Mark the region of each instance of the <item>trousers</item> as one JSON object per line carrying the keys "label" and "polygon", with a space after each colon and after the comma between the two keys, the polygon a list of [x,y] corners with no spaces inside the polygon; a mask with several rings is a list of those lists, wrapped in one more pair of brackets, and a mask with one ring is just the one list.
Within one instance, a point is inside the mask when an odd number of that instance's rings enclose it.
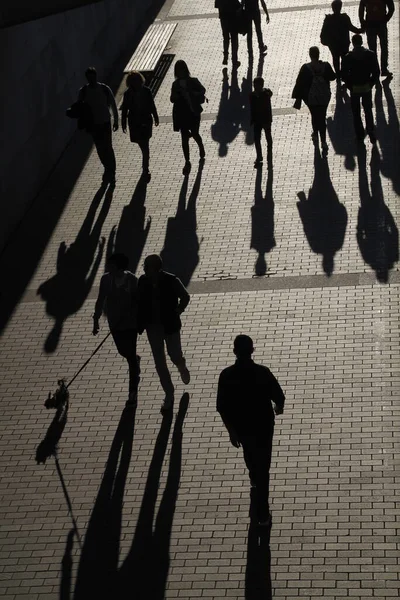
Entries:
{"label": "trousers", "polygon": [[270,476],[269,474],[271,462],[273,434],[274,429],[271,425],[261,438],[247,436],[243,436],[240,440],[242,446],[245,463],[249,473],[250,480],[256,486],[257,508],[257,516],[259,521],[265,521],[269,515],[269,494]]}
{"label": "trousers", "polygon": [[116,165],[116,161],[112,143],[112,135],[111,122],[108,123],[93,125],[91,129],[92,137],[100,160],[104,167],[104,178],[111,179],[109,180],[115,179]]}
{"label": "trousers", "polygon": [[230,19],[224,18],[220,16],[220,22],[222,31],[223,39],[223,54],[227,57],[229,50],[229,45],[231,42],[232,62],[236,63],[238,59],[238,33],[234,19]]}
{"label": "trousers", "polygon": [[312,127],[314,135],[320,133],[321,142],[326,142],[326,122],[327,106],[308,106],[311,114]]}
{"label": "trousers", "polygon": [[137,344],[137,331],[132,329],[127,330],[111,330],[111,333],[118,352],[122,356],[127,360],[129,369],[129,392],[137,393],[137,391],[140,379],[140,371],[136,352]]}
{"label": "trousers", "polygon": [[361,102],[363,107],[365,117],[367,133],[372,133],[374,130],[374,124],[372,106],[372,91],[360,94],[358,93],[351,93],[351,105],[355,132],[358,139],[364,139],[364,128],[361,116]]}
{"label": "trousers", "polygon": [[366,29],[367,41],[369,49],[377,54],[377,39],[379,38],[380,45],[381,51],[381,62],[380,67],[383,74],[388,68],[388,36],[387,23],[383,22],[375,25],[367,24]]}
{"label": "trousers", "polygon": [[254,144],[255,144],[257,160],[263,160],[263,156],[261,144],[261,136],[262,132],[264,130],[267,143],[267,148],[268,156],[272,155],[271,154],[272,148],[272,143],[271,124],[266,124],[262,125],[254,123]]}
{"label": "trousers", "polygon": [[182,352],[180,330],[171,334],[166,334],[164,328],[161,324],[151,324],[146,329],[147,335],[154,359],[156,370],[160,379],[160,383],[167,397],[173,397],[174,393],[174,388],[166,360],[165,347],[172,362],[179,368],[185,366],[186,363]]}

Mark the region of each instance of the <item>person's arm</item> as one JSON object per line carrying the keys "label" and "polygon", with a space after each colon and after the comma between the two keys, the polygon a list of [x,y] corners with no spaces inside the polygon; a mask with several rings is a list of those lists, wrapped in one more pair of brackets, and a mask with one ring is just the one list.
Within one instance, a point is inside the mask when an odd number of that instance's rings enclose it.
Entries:
{"label": "person's arm", "polygon": [[174,81],[171,88],[171,92],[170,99],[171,103],[174,103],[178,101],[180,97],[180,93],[178,84],[177,80],[175,81]]}
{"label": "person's arm", "polygon": [[270,21],[268,10],[266,5],[265,0],[260,0],[262,6],[266,16],[267,23],[271,22]]}
{"label": "person's arm", "polygon": [[78,95],[78,102],[82,102],[84,101],[85,91],[86,86],[84,86],[80,88]]}
{"label": "person's arm", "polygon": [[155,126],[158,126],[159,124],[159,119],[157,110],[153,96],[153,95],[150,89],[149,92],[149,97],[151,110],[152,118],[153,116]]}
{"label": "person's arm", "polygon": [[236,432],[230,420],[229,416],[229,412],[227,408],[229,402],[229,398],[227,392],[226,380],[226,375],[223,371],[220,375],[218,383],[217,400],[217,411],[220,415],[223,422],[228,432],[232,445],[238,448],[240,445]]}
{"label": "person's arm", "polygon": [[175,278],[176,292],[179,299],[178,309],[178,313],[181,314],[183,313],[189,303],[190,299],[190,296],[185,287],[181,281],[178,277]]}
{"label": "person's arm", "polygon": [[127,125],[128,107],[127,92],[125,92],[123,98],[123,100],[121,108],[121,123],[123,132],[126,133]]}
{"label": "person's arm", "polygon": [[371,87],[372,87],[378,82],[380,75],[380,69],[376,53],[374,52],[373,51],[371,70]]}
{"label": "person's arm", "polygon": [[324,74],[325,78],[329,81],[333,81],[336,80],[336,76],[337,77],[331,65],[327,61]]}
{"label": "person's arm", "polygon": [[388,9],[388,11],[386,15],[386,22],[390,21],[394,13],[395,8],[394,7],[394,1],[392,0],[386,0],[386,5]]}
{"label": "person's arm", "polygon": [[250,111],[250,123],[253,124],[254,124],[254,97],[252,93],[251,93],[249,97]]}
{"label": "person's arm", "polygon": [[268,373],[269,382],[268,380],[269,393],[272,400],[275,405],[275,414],[282,414],[284,409],[285,400],[285,396],[281,387],[279,383],[270,370]]}
{"label": "person's arm", "polygon": [[105,86],[107,91],[109,103],[109,105],[111,108],[113,115],[113,129],[115,132],[118,128],[119,119],[118,115],[118,111],[114,95],[112,91],[109,87],[110,86]]}
{"label": "person's arm", "polygon": [[304,93],[305,85],[305,69],[307,69],[307,65],[303,65],[301,68],[297,77],[295,85],[292,92],[292,97],[301,103],[301,100],[303,100],[305,95]]}
{"label": "person's arm", "polygon": [[365,0],[360,0],[358,12],[359,19],[361,27],[362,28],[364,28],[365,24],[365,20],[364,16],[366,7],[365,2]]}
{"label": "person's arm", "polygon": [[93,335],[97,335],[99,328],[99,320],[102,314],[107,294],[107,290],[106,275],[101,278],[98,296],[95,306],[93,317]]}
{"label": "person's arm", "polygon": [[350,17],[347,15],[346,14],[347,20],[347,24],[349,31],[353,32],[354,33],[361,33],[363,29],[359,28],[358,28],[352,24]]}

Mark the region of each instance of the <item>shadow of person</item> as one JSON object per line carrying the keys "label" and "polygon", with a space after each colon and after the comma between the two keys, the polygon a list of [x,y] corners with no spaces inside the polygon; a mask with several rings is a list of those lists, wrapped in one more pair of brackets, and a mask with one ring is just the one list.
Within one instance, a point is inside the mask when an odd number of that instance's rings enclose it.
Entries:
{"label": "shadow of person", "polygon": [[346,208],[339,200],[331,180],[328,161],[321,157],[318,147],[316,148],[314,158],[315,176],[307,198],[304,191],[298,193],[299,200],[297,206],[307,240],[313,253],[322,254],[322,264],[323,270],[327,276],[331,276],[334,270],[334,257],[343,245],[348,220]]}
{"label": "shadow of person", "polygon": [[147,183],[144,177],[140,177],[129,204],[123,208],[119,223],[117,228],[113,227],[107,244],[107,256],[109,256],[114,252],[119,252],[125,254],[129,260],[129,271],[136,273],[151,226],[151,217],[146,218],[146,210],[145,205],[147,189]]}
{"label": "shadow of person", "polygon": [[[390,79],[384,79],[381,86],[377,84],[375,94],[376,120],[377,137],[382,154],[380,166],[381,173],[392,181],[393,189],[397,195],[400,195],[400,171],[399,167],[400,145],[400,137],[399,120],[393,95],[390,86]],[[387,117],[386,117],[383,105],[382,89],[386,99],[387,105]]]}
{"label": "shadow of person", "polygon": [[253,83],[253,62],[249,61],[246,77],[243,77],[241,87],[241,128],[245,135],[245,141],[246,145],[254,145],[254,139],[253,128],[251,124],[250,111],[250,95],[252,91]]}
{"label": "shadow of person", "polygon": [[177,209],[175,216],[168,218],[166,231],[163,249],[160,254],[166,271],[170,271],[177,275],[185,286],[188,285],[197,266],[199,261],[199,251],[200,245],[197,234],[197,227],[196,204],[200,188],[203,168],[203,163],[200,162],[196,177],[186,205],[189,177],[185,176],[181,187]]}
{"label": "shadow of person", "polygon": [[273,189],[273,176],[272,157],[271,157],[268,171],[266,191],[265,197],[263,197],[261,186],[262,176],[262,168],[257,169],[255,188],[255,202],[251,209],[251,217],[252,227],[250,248],[254,249],[259,253],[255,264],[255,275],[262,276],[267,273],[267,265],[265,255],[273,249],[276,245],[274,234],[274,212]]}
{"label": "shadow of person", "polygon": [[253,488],[251,492],[250,515],[250,523],[248,532],[247,555],[245,581],[245,600],[272,600],[271,565],[270,538],[270,527],[259,527],[256,514],[256,501],[255,496],[256,492]]}
{"label": "shadow of person", "polygon": [[380,170],[381,160],[377,146],[373,146],[370,166],[371,172],[371,193],[369,187],[366,166],[366,155],[365,146],[361,146],[358,156],[359,176],[360,207],[358,212],[357,231],[357,241],[363,259],[375,271],[378,282],[387,283],[389,276],[389,272],[399,259],[399,233],[394,219],[389,209],[385,204],[380,176]]}
{"label": "shadow of person", "polygon": [[355,138],[353,120],[350,103],[350,97],[346,89],[341,87],[338,81],[336,88],[336,95],[334,117],[327,117],[327,126],[328,134],[336,155],[344,156],[344,165],[347,170],[354,171],[356,165],[355,156],[357,152],[357,146]]}
{"label": "shadow of person", "polygon": [[115,589],[120,549],[120,542],[124,491],[130,463],[133,443],[135,419],[135,408],[126,408],[122,414],[111,446],[103,477],[89,521],[79,562],[73,598],[77,600],[86,600],[90,598],[116,598]]}
{"label": "shadow of person", "polygon": [[[64,323],[68,317],[77,312],[83,305],[91,289],[102,259],[105,239],[100,239],[101,230],[107,216],[112,200],[114,188],[103,186],[96,193],[83,223],[74,242],[68,248],[65,242],[61,243],[58,251],[57,262],[57,273],[38,288],[37,293],[46,303],[46,313],[55,319],[55,323],[44,345],[45,352],[50,353],[55,351],[58,345]],[[96,221],[95,216],[100,203],[105,194],[104,201]]]}
{"label": "shadow of person", "polygon": [[138,600],[164,600],[170,561],[169,549],[171,533],[181,473],[182,451],[182,429],[189,402],[189,396],[186,392],[181,399],[178,413],[176,419],[172,436],[172,444],[166,484],[161,500],[158,512],[154,523],[155,510],[160,482],[161,473],[167,447],[169,435],[172,423],[172,412],[164,416],[156,442],[149,470],[139,515],[131,548],[120,569],[116,591],[113,597],[123,600],[134,598]]}
{"label": "shadow of person", "polygon": [[67,422],[69,404],[68,400],[64,403],[60,404],[56,411],[55,415],[49,426],[45,436],[36,449],[36,455],[35,459],[38,464],[45,464],[46,460],[51,456],[56,456],[58,443],[59,443]]}
{"label": "shadow of person", "polygon": [[59,590],[59,600],[70,600],[71,596],[72,584],[72,573],[73,561],[72,556],[73,544],[75,533],[75,529],[71,529],[67,537],[66,547],[62,561],[61,580]]}
{"label": "shadow of person", "polygon": [[214,141],[219,143],[219,156],[224,157],[228,155],[229,146],[237,136],[240,130],[241,100],[241,96],[238,83],[237,68],[233,68],[231,78],[231,82],[229,86],[228,70],[224,67],[220,102],[217,116],[215,121],[211,126],[211,134]]}

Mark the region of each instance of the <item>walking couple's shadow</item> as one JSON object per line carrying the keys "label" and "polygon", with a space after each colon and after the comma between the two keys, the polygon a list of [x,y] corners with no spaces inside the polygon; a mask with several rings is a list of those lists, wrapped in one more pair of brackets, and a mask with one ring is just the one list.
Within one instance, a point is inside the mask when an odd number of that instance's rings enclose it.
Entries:
{"label": "walking couple's shadow", "polygon": [[297,194],[299,199],[297,206],[306,236],[311,249],[314,253],[322,255],[322,268],[327,276],[331,276],[334,270],[334,256],[342,248],[348,220],[346,208],[340,203],[336,192],[331,181],[328,161],[322,157],[318,148],[316,147],[314,157],[315,173],[313,183],[307,198],[303,190]]}
{"label": "walking couple's shadow", "polygon": [[103,478],[88,526],[78,568],[76,583],[73,596],[74,600],[86,600],[90,598],[117,598],[121,600],[134,598],[138,600],[164,600],[170,560],[169,551],[171,533],[181,475],[182,453],[182,429],[189,402],[189,394],[185,393],[181,399],[172,434],[172,443],[167,478],[157,515],[155,510],[159,489],[162,470],[173,420],[172,411],[164,416],[156,442],[148,474],[136,528],[130,549],[119,568],[122,514],[124,491],[129,469],[133,442],[135,411],[127,408],[123,413],[112,444]]}
{"label": "walking couple's shadow", "polygon": [[[100,240],[101,230],[111,206],[114,188],[103,184],[96,193],[85,218],[74,242],[68,248],[64,241],[60,244],[57,257],[57,273],[39,286],[37,293],[46,303],[46,312],[55,319],[55,323],[46,340],[44,348],[47,353],[54,352],[58,345],[64,323],[68,317],[78,312],[83,305],[91,289],[102,259],[105,241],[104,237]],[[104,201],[95,222],[96,214],[104,195]]]}

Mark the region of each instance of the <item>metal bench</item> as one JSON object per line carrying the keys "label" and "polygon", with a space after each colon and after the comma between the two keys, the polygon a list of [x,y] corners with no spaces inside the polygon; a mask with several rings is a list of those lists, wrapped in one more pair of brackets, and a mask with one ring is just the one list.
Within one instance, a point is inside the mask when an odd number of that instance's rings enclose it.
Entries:
{"label": "metal bench", "polygon": [[130,60],[123,71],[126,73],[135,70],[146,73],[149,73],[154,71],[173,34],[178,23],[158,23],[151,25],[142,39]]}

